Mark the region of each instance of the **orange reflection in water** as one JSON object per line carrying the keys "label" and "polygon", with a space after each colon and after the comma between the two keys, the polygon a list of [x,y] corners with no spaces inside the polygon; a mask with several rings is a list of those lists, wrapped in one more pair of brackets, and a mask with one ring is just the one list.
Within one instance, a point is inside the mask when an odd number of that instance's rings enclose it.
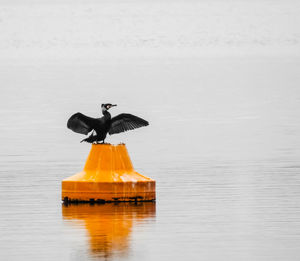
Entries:
{"label": "orange reflection in water", "polygon": [[155,217],[155,202],[140,202],[136,203],[124,203],[112,204],[114,203],[99,205],[79,204],[63,205],[62,210],[62,215],[65,220],[74,220],[74,224],[78,225],[77,221],[83,221],[83,224],[88,232],[91,252],[95,256],[109,257],[114,254],[126,255],[128,251],[130,239],[130,236],[133,226],[148,219],[152,221]]}

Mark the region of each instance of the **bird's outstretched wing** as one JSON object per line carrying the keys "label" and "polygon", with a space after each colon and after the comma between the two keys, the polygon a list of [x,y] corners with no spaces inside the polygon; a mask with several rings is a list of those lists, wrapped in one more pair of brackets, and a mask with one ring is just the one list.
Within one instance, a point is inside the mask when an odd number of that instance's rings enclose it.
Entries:
{"label": "bird's outstretched wing", "polygon": [[109,130],[109,133],[110,135],[123,132],[141,127],[149,125],[149,123],[145,120],[136,116],[129,114],[127,114],[123,113],[125,114],[120,114],[116,116],[111,119],[111,126]]}
{"label": "bird's outstretched wing", "polygon": [[70,117],[67,123],[67,127],[73,131],[82,134],[87,134],[92,130],[93,130],[95,126],[97,123],[97,119],[89,117],[83,114],[78,112],[79,113],[76,113]]}

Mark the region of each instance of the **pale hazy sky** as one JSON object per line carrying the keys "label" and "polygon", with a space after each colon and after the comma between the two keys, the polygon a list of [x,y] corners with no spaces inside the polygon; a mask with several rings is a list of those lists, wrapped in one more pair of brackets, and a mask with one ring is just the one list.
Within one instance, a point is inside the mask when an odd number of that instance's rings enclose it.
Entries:
{"label": "pale hazy sky", "polygon": [[84,58],[109,56],[132,56],[141,55],[154,57],[168,55],[172,56],[223,55],[250,55],[254,54],[273,55],[288,55],[295,56],[300,54],[300,2],[295,0],[277,1],[192,1],[131,1],[122,2],[108,1],[53,1],[27,1],[25,5],[23,1],[2,1],[0,3],[0,54],[2,58],[17,58],[54,57],[58,58],[75,57]]}

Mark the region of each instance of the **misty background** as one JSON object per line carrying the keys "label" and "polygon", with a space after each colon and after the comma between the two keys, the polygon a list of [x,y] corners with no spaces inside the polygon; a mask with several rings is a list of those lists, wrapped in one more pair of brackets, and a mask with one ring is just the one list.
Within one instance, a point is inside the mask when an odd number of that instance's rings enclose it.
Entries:
{"label": "misty background", "polygon": [[148,127],[109,137],[105,141],[117,144],[125,141],[136,171],[157,180],[156,215],[133,227],[126,249],[110,252],[112,260],[164,260],[168,259],[211,260],[299,260],[300,218],[299,140],[300,64],[300,2],[292,0],[256,1],[237,0],[165,1],[67,1],[16,1],[0,0],[0,145],[0,230],[0,257],[11,260],[92,260],[104,257],[101,251],[93,254],[89,250],[88,236],[82,225],[73,227],[62,218],[60,181],[83,169],[91,145],[78,143],[84,136],[72,132],[66,128],[66,122],[72,114],[79,111],[89,116],[99,117],[102,103],[115,103],[119,106],[110,110],[113,116],[125,112],[134,114],[150,121]]}

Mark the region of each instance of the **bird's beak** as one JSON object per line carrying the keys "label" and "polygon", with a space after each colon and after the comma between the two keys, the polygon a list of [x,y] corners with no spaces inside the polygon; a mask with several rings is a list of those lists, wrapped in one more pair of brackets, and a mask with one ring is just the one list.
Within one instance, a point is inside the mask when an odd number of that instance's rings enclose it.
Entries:
{"label": "bird's beak", "polygon": [[116,104],[112,105],[110,106],[113,107],[117,106],[117,104]]}

